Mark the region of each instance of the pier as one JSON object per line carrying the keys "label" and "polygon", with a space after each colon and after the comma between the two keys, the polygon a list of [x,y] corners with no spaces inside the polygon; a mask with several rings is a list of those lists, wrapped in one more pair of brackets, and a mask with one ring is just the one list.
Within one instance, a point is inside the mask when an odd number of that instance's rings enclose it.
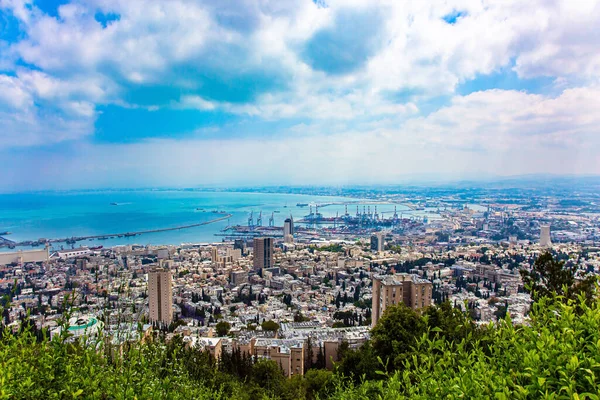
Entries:
{"label": "pier", "polygon": [[[49,243],[58,243],[60,242],[73,243],[84,240],[105,239],[112,237],[130,237],[145,234],[163,232],[186,229],[212,224],[230,218],[233,214],[227,214],[218,218],[203,222],[179,226],[173,227],[139,231],[119,233],[72,237],[68,238],[50,239],[38,244]],[[10,244],[13,246],[23,246],[30,245],[35,242],[28,241]]]}

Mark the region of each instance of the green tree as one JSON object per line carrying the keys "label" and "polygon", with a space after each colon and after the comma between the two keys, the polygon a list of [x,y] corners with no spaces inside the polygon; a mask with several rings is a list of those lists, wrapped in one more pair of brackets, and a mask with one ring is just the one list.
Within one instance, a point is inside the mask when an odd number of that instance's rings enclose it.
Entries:
{"label": "green tree", "polygon": [[252,370],[252,381],[261,387],[265,388],[267,392],[271,394],[279,392],[283,385],[285,378],[281,366],[274,361],[266,359],[262,359],[255,363]]}
{"label": "green tree", "polygon": [[333,390],[333,375],[332,371],[312,369],[305,374],[306,399],[311,400],[318,398],[326,398],[329,393]]}
{"label": "green tree", "polygon": [[221,321],[217,323],[216,326],[217,335],[221,337],[222,336],[226,336],[229,332],[231,328],[231,325],[227,322],[225,321]]}
{"label": "green tree", "polygon": [[279,324],[271,320],[266,320],[268,321],[264,321],[261,325],[262,329],[265,331],[277,332],[279,329]]}
{"label": "green tree", "polygon": [[349,349],[347,346],[340,346],[339,356],[340,360],[336,365],[336,370],[339,375],[351,378],[356,384],[366,379],[382,379],[376,372],[382,369],[371,341],[366,341],[361,347],[356,350]]}
{"label": "green tree", "polygon": [[375,352],[383,361],[389,360],[389,368],[400,368],[402,364],[416,343],[417,338],[420,338],[426,329],[426,325],[423,319],[412,309],[401,303],[400,304],[388,307],[371,332],[371,335]]}
{"label": "green tree", "polygon": [[426,325],[429,329],[430,335],[432,338],[438,335],[449,341],[458,342],[466,338],[471,334],[475,334],[476,326],[472,320],[463,312],[459,309],[453,307],[448,300],[443,303],[427,308],[424,313]]}
{"label": "green tree", "polygon": [[556,260],[550,252],[546,252],[537,258],[532,267],[531,271],[521,270],[521,274],[526,290],[531,293],[533,299],[537,302],[540,298],[547,297],[551,297],[556,295],[563,296],[567,300],[574,299],[581,293],[590,301],[594,298],[596,278],[593,275],[580,280],[576,280],[577,264],[567,264],[563,261]]}

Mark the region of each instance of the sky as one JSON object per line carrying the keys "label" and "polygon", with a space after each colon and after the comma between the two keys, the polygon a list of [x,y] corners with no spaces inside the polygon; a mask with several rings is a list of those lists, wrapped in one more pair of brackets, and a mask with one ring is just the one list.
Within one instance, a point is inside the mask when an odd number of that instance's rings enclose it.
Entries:
{"label": "sky", "polygon": [[414,0],[218,0],[0,0],[0,191],[124,187],[221,185],[387,184],[420,179],[453,180],[535,174],[600,175],[600,2],[589,0]]}

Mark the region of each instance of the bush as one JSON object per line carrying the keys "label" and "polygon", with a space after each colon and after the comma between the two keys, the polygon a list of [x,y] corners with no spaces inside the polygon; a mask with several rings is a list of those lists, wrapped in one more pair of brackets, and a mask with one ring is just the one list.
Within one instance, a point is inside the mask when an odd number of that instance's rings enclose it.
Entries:
{"label": "bush", "polygon": [[376,397],[385,399],[420,398],[524,399],[529,398],[563,398],[596,399],[600,389],[598,382],[600,371],[600,304],[597,299],[591,306],[586,304],[585,295],[575,301],[564,302],[562,298],[551,299],[541,298],[532,308],[530,325],[515,326],[507,317],[494,329],[484,329],[485,337],[475,341],[469,336],[456,343],[426,334],[417,341],[411,357],[405,360],[403,370],[390,374],[386,380],[366,382],[356,386],[350,382],[338,385],[336,393],[331,396],[336,399],[368,399]]}

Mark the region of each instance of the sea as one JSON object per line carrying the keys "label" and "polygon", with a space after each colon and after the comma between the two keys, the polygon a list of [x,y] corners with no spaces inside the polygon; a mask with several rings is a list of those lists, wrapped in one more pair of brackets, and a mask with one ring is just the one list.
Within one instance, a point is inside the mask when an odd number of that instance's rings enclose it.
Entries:
{"label": "sea", "polygon": [[[127,244],[150,245],[178,245],[184,243],[213,243],[222,241],[224,229],[231,225],[247,225],[251,213],[255,225],[258,217],[262,214],[262,226],[268,226],[271,217],[275,226],[282,226],[285,219],[291,215],[296,222],[309,213],[310,207],[302,204],[320,205],[319,212],[325,217],[343,215],[348,207],[348,214],[356,214],[357,204],[344,205],[361,199],[343,197],[244,192],[167,190],[105,190],[97,191],[44,192],[38,193],[0,194],[0,233],[11,232],[1,237],[16,242],[102,235],[113,235],[113,238],[78,241],[75,245],[62,242],[53,243],[52,250],[84,246],[101,246],[108,247]],[[398,204],[382,204],[366,200],[359,206],[359,211],[377,206],[377,211],[390,218],[395,208],[406,217],[425,212],[412,211],[406,206]],[[183,226],[210,221],[222,217],[224,213],[232,215],[228,218],[212,223],[186,229],[149,233],[128,237],[115,237],[116,234]],[[427,210],[430,220],[439,217]],[[18,246],[17,249],[36,248],[33,246]],[[0,251],[12,251],[3,246]]]}

